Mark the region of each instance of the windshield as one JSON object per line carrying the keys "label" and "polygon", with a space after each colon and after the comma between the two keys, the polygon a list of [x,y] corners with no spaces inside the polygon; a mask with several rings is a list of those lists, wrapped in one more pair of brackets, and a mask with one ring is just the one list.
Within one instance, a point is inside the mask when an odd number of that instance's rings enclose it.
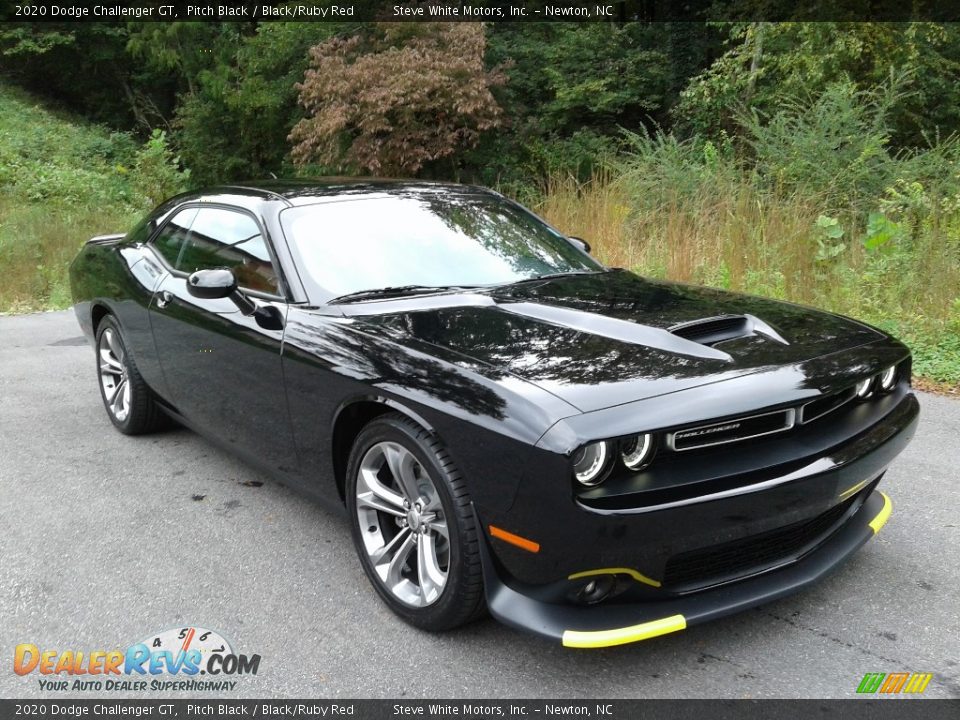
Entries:
{"label": "windshield", "polygon": [[499,285],[556,273],[594,272],[604,270],[600,264],[571,245],[562,235],[520,207],[493,196],[430,192],[340,200],[286,209],[281,214],[282,227],[300,261],[301,270],[329,297],[376,289],[414,285],[430,287]]}

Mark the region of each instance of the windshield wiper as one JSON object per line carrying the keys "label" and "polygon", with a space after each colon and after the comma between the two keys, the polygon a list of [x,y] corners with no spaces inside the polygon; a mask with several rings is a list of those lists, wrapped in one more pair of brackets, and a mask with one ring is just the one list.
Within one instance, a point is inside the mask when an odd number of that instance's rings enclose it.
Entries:
{"label": "windshield wiper", "polygon": [[398,297],[426,294],[480,289],[485,290],[494,290],[539,281],[575,275],[601,274],[607,270],[591,271],[571,271],[552,273],[496,285],[441,285],[433,286],[414,284],[360,290],[335,297],[328,301],[331,304],[346,303],[368,299]]}
{"label": "windshield wiper", "polygon": [[551,273],[533,277],[525,278],[518,280],[505,283],[495,286],[496,289],[511,287],[541,281],[571,276],[584,275],[592,275],[605,273],[607,270],[582,270],[578,271],[568,271]]}
{"label": "windshield wiper", "polygon": [[403,296],[472,289],[478,286],[457,286],[453,285],[437,286],[431,286],[412,284],[411,285],[395,286],[362,290],[349,293],[331,299],[328,303],[341,303],[376,298],[403,297]]}

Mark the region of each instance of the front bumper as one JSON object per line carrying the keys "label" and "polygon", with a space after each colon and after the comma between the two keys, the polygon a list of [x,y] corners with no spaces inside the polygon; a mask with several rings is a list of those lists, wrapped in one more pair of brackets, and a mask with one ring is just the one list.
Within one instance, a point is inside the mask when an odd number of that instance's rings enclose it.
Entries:
{"label": "front bumper", "polygon": [[547,602],[517,591],[501,578],[486,542],[481,542],[487,602],[492,615],[507,625],[562,643],[565,647],[596,648],[630,643],[681,630],[688,626],[738,612],[788,595],[816,582],[850,556],[880,530],[891,514],[892,504],[887,495],[873,490],[853,514],[815,549],[796,562],[749,578],[688,595],[627,604],[610,603],[587,607]]}
{"label": "front bumper", "polygon": [[491,525],[537,543],[536,553],[494,536],[489,547],[499,575],[515,590],[548,602],[564,604],[588,574],[597,575],[611,568],[627,570],[636,581],[619,601],[660,601],[666,596],[701,592],[727,581],[734,581],[800,557],[852,517],[888,467],[910,442],[918,423],[919,405],[914,394],[903,391],[851,409],[831,422],[819,423],[787,438],[748,443],[746,448],[734,447],[702,459],[703,472],[716,478],[698,484],[695,494],[669,503],[613,509],[586,506],[586,501],[557,492],[557,478],[569,470],[547,452],[527,463],[527,473],[510,508],[499,510],[475,497],[477,511],[486,531]]}
{"label": "front bumper", "polygon": [[[483,545],[484,571],[490,612],[503,623],[580,648],[626,643],[682,629],[688,625],[735,612],[781,597],[813,582],[851,555],[876,532],[890,514],[889,502],[876,489],[884,472],[911,440],[918,425],[919,405],[914,394],[902,391],[854,409],[813,432],[791,438],[786,451],[781,440],[752,444],[748,461],[754,462],[772,453],[800,459],[768,463],[741,486],[678,503],[632,510],[604,510],[550,500],[557,496],[533,481],[522,486],[510,510],[498,513],[477,503],[478,521],[487,532]],[[589,588],[593,580],[606,588],[596,596]]]}

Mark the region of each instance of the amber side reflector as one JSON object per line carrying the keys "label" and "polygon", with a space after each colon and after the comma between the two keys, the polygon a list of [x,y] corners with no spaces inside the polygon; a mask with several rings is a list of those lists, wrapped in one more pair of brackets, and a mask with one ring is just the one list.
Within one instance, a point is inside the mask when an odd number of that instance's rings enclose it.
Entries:
{"label": "amber side reflector", "polygon": [[527,539],[490,524],[489,529],[491,536],[499,539],[528,551],[534,553],[539,552],[540,548],[539,543]]}

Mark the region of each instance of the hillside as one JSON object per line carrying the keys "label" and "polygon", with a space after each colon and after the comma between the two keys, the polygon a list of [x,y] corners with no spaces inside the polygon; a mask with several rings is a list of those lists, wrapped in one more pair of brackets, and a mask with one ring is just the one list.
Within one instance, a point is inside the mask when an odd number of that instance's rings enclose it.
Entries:
{"label": "hillside", "polygon": [[111,131],[46,107],[22,91],[0,84],[0,278],[0,312],[16,312],[63,307],[70,303],[65,269],[84,240],[95,234],[126,229],[153,201],[150,196],[166,192],[165,178],[175,172],[160,134],[141,148],[130,135]]}

